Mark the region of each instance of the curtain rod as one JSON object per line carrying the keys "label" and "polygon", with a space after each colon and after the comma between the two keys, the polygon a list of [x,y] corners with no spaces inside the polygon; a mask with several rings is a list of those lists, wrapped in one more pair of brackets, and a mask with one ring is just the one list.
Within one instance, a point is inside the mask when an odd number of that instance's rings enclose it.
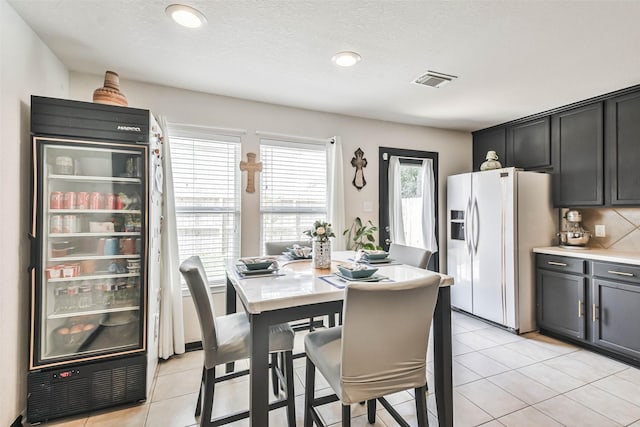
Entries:
{"label": "curtain rod", "polygon": [[[430,158],[411,157],[401,156],[395,156],[391,155],[394,157],[397,157],[398,159],[413,160],[419,161],[426,160],[433,160]],[[389,159],[389,153],[385,153],[387,152],[383,153],[383,159],[384,161],[388,161]]]}
{"label": "curtain rod", "polygon": [[325,138],[317,138],[302,136],[291,135],[279,133],[258,130],[254,133],[259,136],[269,138],[275,138],[284,139],[290,141],[308,142],[315,143],[325,143],[329,142],[333,144],[335,141],[335,137]]}
{"label": "curtain rod", "polygon": [[167,125],[174,128],[178,130],[189,131],[205,131],[209,133],[216,133],[226,135],[243,135],[247,134],[247,130],[243,129],[217,127],[202,125],[187,124],[171,122],[168,122]]}

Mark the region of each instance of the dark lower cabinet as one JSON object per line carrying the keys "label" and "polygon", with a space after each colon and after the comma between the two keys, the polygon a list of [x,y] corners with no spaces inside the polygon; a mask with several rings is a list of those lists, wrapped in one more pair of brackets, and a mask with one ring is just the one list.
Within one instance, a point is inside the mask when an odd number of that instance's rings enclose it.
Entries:
{"label": "dark lower cabinet", "polygon": [[638,329],[640,325],[640,285],[594,279],[591,291],[593,296],[592,311],[592,340],[593,344],[604,348],[640,359],[640,333]]}
{"label": "dark lower cabinet", "polygon": [[586,339],[586,321],[585,314],[586,278],[581,276],[539,269],[537,275],[537,323],[540,328],[548,330],[577,339]]}
{"label": "dark lower cabinet", "polygon": [[601,351],[609,355],[640,366],[640,266],[599,261],[589,261],[573,257],[564,257],[541,254],[537,254],[537,274],[536,287],[537,323],[540,330],[557,336],[570,338],[572,342],[580,343],[595,351]]}

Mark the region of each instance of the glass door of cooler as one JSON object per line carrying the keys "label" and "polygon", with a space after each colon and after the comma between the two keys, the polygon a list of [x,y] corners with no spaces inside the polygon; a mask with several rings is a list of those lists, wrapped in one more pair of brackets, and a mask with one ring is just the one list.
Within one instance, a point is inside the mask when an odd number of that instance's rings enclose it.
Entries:
{"label": "glass door of cooler", "polygon": [[145,313],[147,194],[147,147],[133,144],[103,144],[96,142],[35,137],[37,198],[36,221],[37,266],[35,270],[32,347],[32,367],[63,364],[68,362],[103,357],[113,354],[143,351],[145,344]]}

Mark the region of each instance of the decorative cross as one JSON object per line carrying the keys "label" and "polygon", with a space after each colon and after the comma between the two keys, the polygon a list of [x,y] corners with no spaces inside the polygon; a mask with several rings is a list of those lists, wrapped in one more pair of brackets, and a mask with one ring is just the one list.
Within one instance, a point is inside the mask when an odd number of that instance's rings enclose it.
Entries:
{"label": "decorative cross", "polygon": [[247,183],[246,192],[251,193],[255,193],[255,172],[262,172],[262,162],[255,162],[256,157],[256,153],[249,152],[247,155],[248,162],[242,161],[240,163],[240,171],[247,171]]}
{"label": "decorative cross", "polygon": [[351,165],[356,169],[352,183],[356,187],[358,191],[362,189],[367,183],[364,174],[363,168],[367,166],[367,159],[364,158],[364,152],[359,147],[354,153],[355,157],[353,157],[351,161]]}

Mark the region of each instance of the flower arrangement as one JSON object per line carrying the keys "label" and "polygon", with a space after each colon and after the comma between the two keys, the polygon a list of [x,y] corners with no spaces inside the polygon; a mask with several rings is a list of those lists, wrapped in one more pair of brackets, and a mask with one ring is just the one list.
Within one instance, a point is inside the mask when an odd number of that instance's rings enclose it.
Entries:
{"label": "flower arrangement", "polygon": [[303,233],[310,238],[320,241],[327,241],[331,237],[335,237],[335,235],[331,228],[331,224],[323,221],[315,221],[312,229],[303,231]]}

